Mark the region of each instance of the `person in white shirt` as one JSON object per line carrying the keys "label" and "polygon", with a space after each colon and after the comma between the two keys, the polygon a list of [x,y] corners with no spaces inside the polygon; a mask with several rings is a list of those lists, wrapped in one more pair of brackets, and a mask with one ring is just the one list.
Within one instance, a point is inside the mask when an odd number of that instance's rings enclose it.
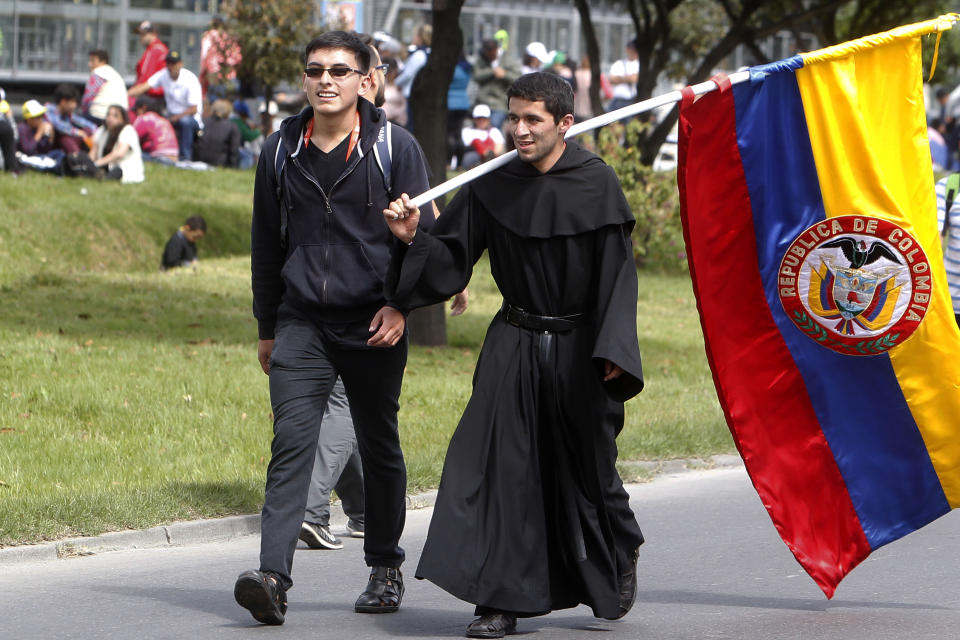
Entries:
{"label": "person in white shirt", "polygon": [[122,77],[109,63],[109,55],[107,51],[100,49],[88,52],[88,66],[91,72],[87,82],[81,102],[81,108],[84,115],[98,124],[102,124],[109,106],[116,104],[123,105],[128,101],[126,85]]}
{"label": "person in white shirt", "polygon": [[493,127],[491,121],[491,108],[485,104],[477,104],[472,111],[473,126],[463,128],[461,134],[462,143],[466,149],[463,158],[463,168],[469,168],[503,153],[505,149],[505,139],[500,129]]}
{"label": "person in white shirt", "polygon": [[608,106],[608,112],[634,103],[637,98],[637,85],[639,73],[639,61],[636,40],[632,40],[625,46],[626,58],[618,60],[611,65],[609,73],[609,80],[612,86],[612,99]]}
{"label": "person in white shirt", "polygon": [[164,94],[168,118],[176,130],[178,135],[180,160],[192,160],[193,144],[198,131],[203,128],[202,117],[202,90],[198,77],[192,72],[184,68],[178,51],[170,51],[165,58],[166,68],[152,75],[147,81],[134,86],[128,92],[130,96],[137,96],[153,88],[161,88]]}
{"label": "person in white shirt", "polygon": [[103,125],[98,128],[94,134],[90,156],[96,166],[104,169],[104,179],[116,179],[125,184],[144,182],[144,171],[138,134],[131,124],[126,109],[122,106],[117,104],[108,107]]}

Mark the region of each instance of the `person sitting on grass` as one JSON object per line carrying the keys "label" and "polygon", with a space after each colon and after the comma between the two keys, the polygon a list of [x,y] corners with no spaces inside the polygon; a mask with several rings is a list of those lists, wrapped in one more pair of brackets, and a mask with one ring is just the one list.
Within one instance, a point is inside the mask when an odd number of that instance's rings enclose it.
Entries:
{"label": "person sitting on grass", "polygon": [[144,182],[144,171],[137,132],[130,123],[126,109],[120,105],[111,105],[107,110],[103,125],[97,129],[94,135],[90,156],[96,166],[102,170],[102,177],[111,180],[119,180],[125,184]]}
{"label": "person sitting on grass", "polygon": [[142,95],[136,99],[133,110],[134,116],[133,125],[139,137],[143,159],[168,164],[176,163],[179,155],[179,146],[176,134],[171,123],[159,113],[160,105],[156,99],[147,95]]}
{"label": "person sitting on grass", "polygon": [[65,82],[55,87],[52,102],[48,102],[45,106],[44,118],[52,125],[55,132],[54,144],[67,155],[87,151],[90,147],[90,137],[94,132],[98,125],[79,114],[78,106],[81,95],[76,86]]}
{"label": "person sitting on grass", "polygon": [[211,105],[211,115],[204,119],[204,125],[202,135],[198,137],[195,147],[195,159],[213,166],[236,168],[238,164],[238,154],[241,143],[241,136],[239,128],[229,117],[232,110],[232,105],[228,100],[218,99]]}
{"label": "person sitting on grass", "polygon": [[198,261],[197,254],[196,241],[204,236],[206,232],[206,223],[203,217],[199,215],[195,215],[188,218],[183,225],[171,237],[166,244],[162,257],[161,270],[166,271],[173,268],[190,266],[195,268]]}
{"label": "person sitting on grass", "polygon": [[16,155],[17,145],[18,127],[13,117],[12,110],[3,89],[0,87],[0,169],[15,174],[20,174],[19,160]]}
{"label": "person sitting on grass", "polygon": [[465,151],[463,157],[462,168],[470,168],[501,154],[505,151],[505,139],[500,129],[494,128],[491,123],[491,108],[485,104],[477,104],[472,111],[473,126],[463,128],[461,134],[461,141]]}
{"label": "person sitting on grass", "polygon": [[52,124],[45,119],[46,108],[36,100],[32,99],[26,101],[22,107],[22,114],[24,121],[18,124],[17,149],[20,154],[19,159],[23,166],[36,171],[58,173],[65,155],[63,150],[55,147],[55,132]]}

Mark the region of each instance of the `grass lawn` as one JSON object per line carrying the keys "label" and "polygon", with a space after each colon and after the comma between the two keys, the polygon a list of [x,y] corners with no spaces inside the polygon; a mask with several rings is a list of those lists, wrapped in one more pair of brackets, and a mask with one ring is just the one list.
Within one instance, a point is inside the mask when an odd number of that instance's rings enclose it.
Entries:
{"label": "grass lawn", "polygon": [[[256,362],[256,327],[250,311],[248,236],[252,173],[232,171],[194,173],[150,165],[143,186],[74,181],[27,174],[18,179],[0,176],[0,398],[0,546],[129,528],[139,528],[179,519],[256,512],[261,504],[271,433],[267,380]],[[638,316],[648,389],[627,405],[627,424],[619,440],[622,459],[650,459],[707,455],[734,450],[712,386],[688,277],[642,273]],[[448,320],[449,347],[411,349],[401,400],[401,432],[411,491],[437,486],[446,445],[469,393],[472,371],[487,324],[501,302],[483,260],[471,285],[471,306],[466,315]],[[204,214],[210,230],[200,245],[201,264],[197,271],[157,272],[162,244],[189,214]]]}

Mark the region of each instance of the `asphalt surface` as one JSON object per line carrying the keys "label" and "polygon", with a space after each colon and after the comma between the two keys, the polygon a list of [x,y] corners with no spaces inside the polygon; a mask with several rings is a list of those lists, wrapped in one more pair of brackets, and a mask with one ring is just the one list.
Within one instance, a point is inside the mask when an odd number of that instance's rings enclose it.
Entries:
{"label": "asphalt surface", "polygon": [[[650,483],[627,487],[648,541],[640,551],[640,591],[633,611],[621,622],[596,621],[585,606],[519,622],[518,636],[540,639],[830,639],[859,640],[960,637],[960,576],[956,560],[960,551],[960,520],[951,514],[898,542],[878,550],[842,583],[830,602],[800,568],[777,535],[742,468],[665,475]],[[433,510],[409,510],[403,542],[408,554],[406,593],[400,613],[381,615],[354,614],[352,604],[366,582],[361,540],[347,538],[341,551],[297,551],[286,624],[281,627],[261,627],[232,600],[233,581],[241,571],[257,566],[258,536],[246,535],[212,542],[166,543],[161,546],[57,559],[0,561],[0,639],[96,638],[101,639],[231,638],[459,638],[472,616],[472,606],[456,600],[430,583],[410,578]],[[90,551],[74,545],[73,553]]]}

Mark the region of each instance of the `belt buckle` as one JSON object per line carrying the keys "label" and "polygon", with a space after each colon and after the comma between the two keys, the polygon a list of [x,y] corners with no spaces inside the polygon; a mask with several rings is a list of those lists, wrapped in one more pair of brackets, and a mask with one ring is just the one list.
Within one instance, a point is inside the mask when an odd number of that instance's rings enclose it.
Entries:
{"label": "belt buckle", "polygon": [[527,327],[529,324],[529,315],[526,311],[518,309],[519,316],[518,321],[519,326],[523,327]]}

